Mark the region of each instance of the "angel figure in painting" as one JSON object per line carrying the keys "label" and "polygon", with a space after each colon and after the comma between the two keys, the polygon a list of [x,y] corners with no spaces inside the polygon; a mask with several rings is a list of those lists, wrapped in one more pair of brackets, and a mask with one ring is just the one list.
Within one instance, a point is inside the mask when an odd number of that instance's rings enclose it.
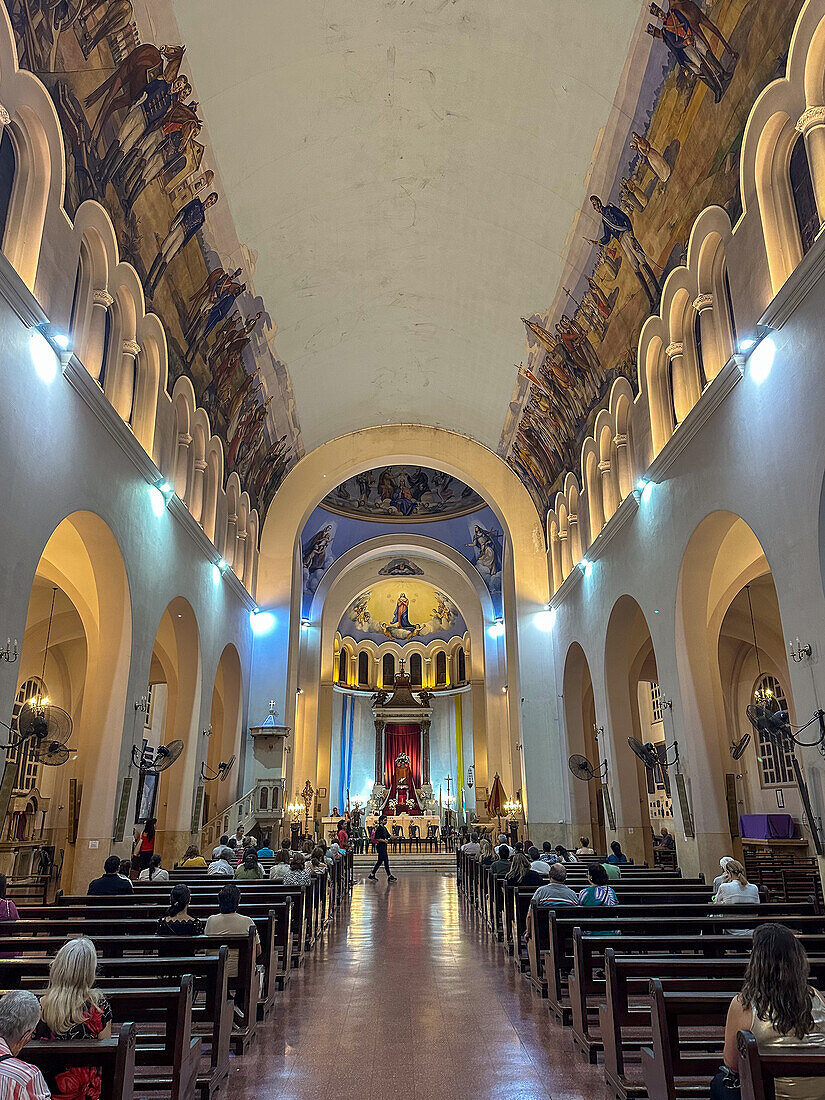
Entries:
{"label": "angel figure in painting", "polygon": [[472,542],[467,546],[473,546],[476,551],[476,559],[475,563],[480,572],[493,576],[500,572],[501,566],[501,552],[499,544],[500,532],[485,529],[476,523],[474,530]]}

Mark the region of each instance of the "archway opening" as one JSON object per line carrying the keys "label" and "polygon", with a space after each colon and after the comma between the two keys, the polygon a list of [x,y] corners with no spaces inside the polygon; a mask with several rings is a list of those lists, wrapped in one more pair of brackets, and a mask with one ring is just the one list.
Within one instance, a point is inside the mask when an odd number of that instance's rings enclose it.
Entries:
{"label": "archway opening", "polygon": [[569,648],[565,664],[563,687],[565,719],[570,754],[585,757],[594,774],[592,779],[571,779],[570,784],[572,842],[581,837],[587,837],[598,854],[606,851],[605,807],[604,800],[606,789],[603,785],[602,760],[590,667],[583,649],[577,642]]}
{"label": "archway opening", "polygon": [[[241,765],[240,758],[243,684],[240,658],[234,645],[228,644],[223,651],[217,667],[213,688],[208,736],[203,807],[203,822],[209,821],[233,803],[238,795],[238,785]],[[234,757],[234,763],[224,779],[210,778],[218,773],[221,765],[229,763]]]}

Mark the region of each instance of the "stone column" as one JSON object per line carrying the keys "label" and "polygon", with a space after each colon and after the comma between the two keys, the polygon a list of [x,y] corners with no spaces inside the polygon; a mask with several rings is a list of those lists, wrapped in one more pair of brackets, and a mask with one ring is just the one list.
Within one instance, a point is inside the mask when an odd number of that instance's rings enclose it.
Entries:
{"label": "stone column", "polygon": [[633,473],[631,468],[627,434],[617,433],[614,437],[614,444],[616,449],[617,474],[619,489],[619,496],[623,499],[625,495],[633,490]]}
{"label": "stone column", "polygon": [[425,656],[423,661],[422,680],[422,686],[424,689],[428,689],[434,686],[434,682],[432,672],[432,658]]}
{"label": "stone column", "polygon": [[106,331],[106,319],[109,309],[114,302],[113,296],[104,289],[96,289],[93,293],[92,311],[84,348],[80,349],[83,357],[83,363],[88,372],[95,379],[99,381],[106,353],[105,341]]}
{"label": "stone column", "polygon": [[684,355],[684,345],[680,342],[673,342],[666,347],[665,352],[669,362],[670,383],[672,388],[673,406],[677,425],[683,421],[698,398],[698,384],[692,387],[689,380],[686,376],[686,367]]}
{"label": "stone column", "polygon": [[577,564],[583,556],[581,538],[578,523],[578,516],[576,512],[571,512],[568,517],[568,530],[569,534],[568,543],[570,551],[572,564]]}
{"label": "stone column", "polygon": [[131,423],[135,396],[135,363],[141,349],[139,344],[132,340],[124,340],[121,347],[121,356],[117,374],[112,391],[112,404],[122,419],[127,423]]}
{"label": "stone column", "polygon": [[375,745],[375,777],[374,782],[377,784],[383,784],[383,734],[385,723],[383,719],[375,718],[375,725],[376,736]]}
{"label": "stone column", "polygon": [[223,554],[224,558],[230,566],[234,566],[234,558],[236,549],[237,527],[237,514],[233,513],[227,516],[227,523]]}
{"label": "stone column", "polygon": [[422,732],[422,784],[427,784],[431,782],[430,777],[430,729],[431,723],[430,719],[424,719],[421,724]]}
{"label": "stone column", "polygon": [[0,136],[2,136],[1,132],[3,127],[9,124],[11,120],[8,110],[0,103]]}
{"label": "stone column", "polygon": [[602,481],[602,494],[605,522],[609,520],[617,509],[619,502],[613,477],[612,465],[609,460],[603,460],[598,464],[598,468]]}
{"label": "stone column", "polygon": [[201,459],[195,459],[193,466],[193,479],[192,490],[190,497],[189,507],[193,516],[198,522],[202,522],[203,514],[204,489],[205,481],[205,472],[207,468],[207,464],[205,460]]}
{"label": "stone column", "polygon": [[820,226],[825,220],[825,106],[811,106],[803,113],[796,124],[796,130],[803,134],[809,163]]}
{"label": "stone column", "polygon": [[233,566],[235,572],[242,581],[244,577],[246,544],[247,533],[244,531],[236,533],[236,545],[235,560]]}
{"label": "stone column", "polygon": [[[702,293],[697,296],[693,303],[693,308],[698,312],[701,337],[701,357],[706,383],[719,373],[729,357],[724,345],[723,334],[723,320],[721,316],[717,318],[714,313],[714,296],[710,293]],[[702,383],[700,375],[699,382],[700,387]]]}
{"label": "stone column", "polygon": [[[188,452],[193,438],[189,432],[178,432],[175,459],[175,468],[174,485],[176,494],[183,500],[188,501],[187,490],[189,462]],[[227,560],[232,564],[232,559],[227,556]]]}
{"label": "stone column", "polygon": [[558,535],[560,550],[562,581],[566,578],[572,570],[572,561],[568,530],[559,529]]}

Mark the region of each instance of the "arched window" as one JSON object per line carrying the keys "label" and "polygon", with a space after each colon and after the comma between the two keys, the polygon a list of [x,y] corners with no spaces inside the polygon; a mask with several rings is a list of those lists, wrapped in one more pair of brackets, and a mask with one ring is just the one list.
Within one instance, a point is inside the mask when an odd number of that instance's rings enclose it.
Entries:
{"label": "arched window", "polygon": [[[757,757],[759,765],[761,783],[763,787],[771,787],[791,785],[795,782],[793,763],[793,748],[786,743],[781,747],[776,744],[761,730],[758,736]],[[753,695],[754,701],[775,711],[788,709],[786,694],[776,677],[765,674],[758,679],[755,685]]]}
{"label": "arched window", "polygon": [[382,681],[384,687],[392,686],[395,678],[395,659],[392,653],[387,653],[383,656],[382,663]]}
{"label": "arched window", "polygon": [[704,364],[702,346],[702,333],[701,316],[697,310],[694,317],[693,332],[697,366],[699,378],[700,391],[703,391],[707,384],[707,377]]}
{"label": "arched window", "polygon": [[16,158],[13,143],[7,127],[4,127],[0,141],[0,246],[3,241],[13,189],[16,169]]}
{"label": "arched window", "polygon": [[339,653],[338,676],[338,682],[342,684],[346,684],[348,679],[348,651],[342,648]]}
{"label": "arched window", "polygon": [[413,687],[422,687],[422,656],[418,653],[413,653],[410,658],[410,679]]}
{"label": "arched window", "polygon": [[797,140],[792,151],[790,161],[790,183],[801,241],[803,254],[809,250],[819,230],[820,226],[809,163],[804,139],[801,135]]}
{"label": "arched window", "polygon": [[[9,749],[6,758],[7,765],[16,765],[16,771],[13,790],[23,792],[29,792],[37,786],[39,775],[39,763],[32,757],[31,752],[34,742],[29,740],[20,745]],[[19,689],[12,709],[11,730],[16,733],[18,716],[22,708],[27,701],[39,695],[43,698],[47,698],[46,687],[38,680],[33,678],[24,682]]]}
{"label": "arched window", "polygon": [[447,660],[445,652],[441,651],[436,654],[436,686],[446,686],[447,682]]}
{"label": "arched window", "polygon": [[462,683],[466,682],[466,657],[464,647],[458,649],[458,659],[457,663],[458,677],[458,682]]}
{"label": "arched window", "polygon": [[367,686],[369,683],[369,661],[368,654],[362,651],[358,657],[358,682],[359,686]]}

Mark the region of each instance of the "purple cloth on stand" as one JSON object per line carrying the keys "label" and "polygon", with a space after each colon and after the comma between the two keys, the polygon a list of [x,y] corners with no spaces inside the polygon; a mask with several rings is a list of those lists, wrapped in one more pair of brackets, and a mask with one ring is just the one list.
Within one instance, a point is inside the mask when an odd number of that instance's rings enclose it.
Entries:
{"label": "purple cloth on stand", "polygon": [[794,823],[790,814],[748,814],[739,816],[740,837],[748,839],[789,839],[794,837]]}

